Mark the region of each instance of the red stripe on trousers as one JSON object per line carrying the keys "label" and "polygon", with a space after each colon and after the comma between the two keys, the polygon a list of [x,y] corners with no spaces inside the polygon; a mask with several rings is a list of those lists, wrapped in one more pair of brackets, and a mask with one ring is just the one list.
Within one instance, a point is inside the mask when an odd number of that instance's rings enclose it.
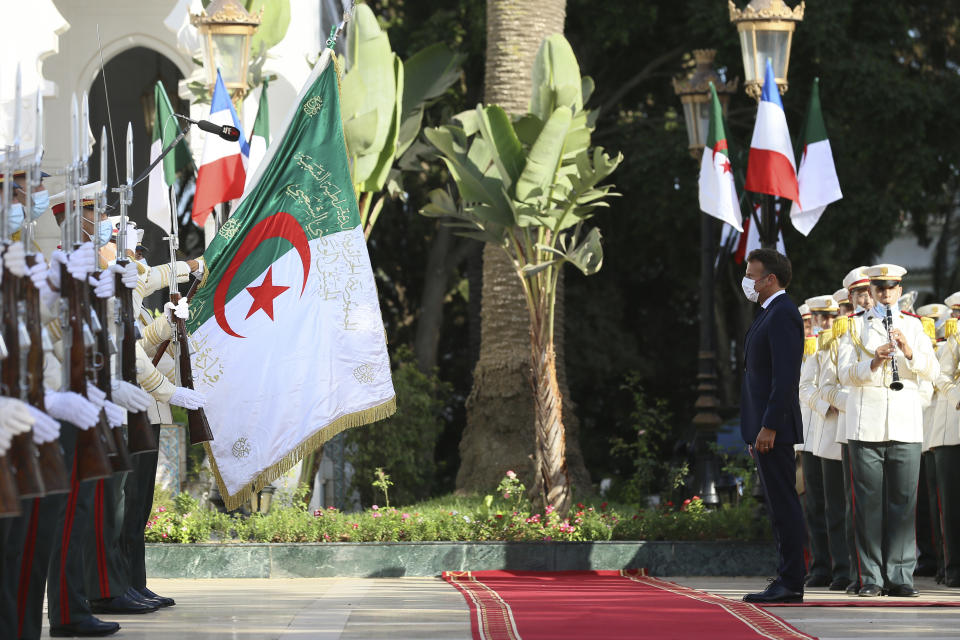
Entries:
{"label": "red stripe on trousers", "polygon": [[104,480],[97,480],[95,500],[95,523],[97,564],[98,578],[101,598],[106,598],[110,597],[109,582],[107,572],[107,566],[104,542],[104,530],[103,526],[104,522]]}
{"label": "red stripe on trousers", "polygon": [[68,593],[65,567],[79,491],[79,483],[77,479],[77,460],[78,456],[74,456],[73,466],[71,476],[71,489],[66,510],[63,533],[60,551],[60,593],[61,597],[60,608],[61,625],[66,625],[70,623],[68,600]]}
{"label": "red stripe on trousers", "polygon": [[22,554],[17,602],[18,622],[18,637],[22,636],[22,630],[25,616],[26,602],[29,589],[36,544],[36,539],[38,526],[39,508],[40,498],[34,498],[29,527]]}

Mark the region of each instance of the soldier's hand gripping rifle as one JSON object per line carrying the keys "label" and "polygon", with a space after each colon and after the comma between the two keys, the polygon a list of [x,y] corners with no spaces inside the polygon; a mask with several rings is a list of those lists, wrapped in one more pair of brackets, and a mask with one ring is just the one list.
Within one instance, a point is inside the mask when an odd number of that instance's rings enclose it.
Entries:
{"label": "soldier's hand gripping rifle", "polygon": [[[4,256],[3,275],[0,291],[3,334],[7,352],[6,356],[0,365],[0,381],[2,385],[2,395],[19,399],[23,397],[22,345],[26,348],[29,338],[25,323],[20,314],[23,308],[20,303],[20,283],[26,268],[21,247],[9,241],[9,236],[14,230],[10,228],[10,214],[12,202],[12,185],[20,154],[21,76],[18,66],[16,80],[14,108],[13,141],[4,148],[3,169],[4,177],[0,210],[0,247]],[[44,496],[44,485],[38,462],[38,453],[31,431],[13,436],[7,459],[17,480],[17,491],[21,499]]]}
{"label": "soldier's hand gripping rifle", "polygon": [[[118,307],[116,318],[116,333],[119,350],[117,359],[121,380],[138,386],[136,366],[136,345],[138,334],[131,291],[124,283],[121,274],[116,274],[115,288]],[[126,146],[126,183],[114,190],[119,193],[120,223],[117,238],[117,265],[125,269],[130,263],[127,253],[128,243],[131,239],[127,237],[128,207],[132,203],[133,187],[133,151],[132,128],[128,122]],[[132,454],[157,451],[158,444],[155,432],[151,427],[146,412],[128,411],[128,427],[129,447]],[[105,150],[105,141],[100,147]]]}
{"label": "soldier's hand gripping rifle", "polygon": [[[85,316],[81,296],[85,284],[75,279],[69,268],[70,257],[60,264],[61,306],[61,320],[64,356],[63,362],[64,390],[72,391],[87,399],[87,346],[94,341],[88,326],[89,314]],[[80,248],[81,220],[80,208],[82,201],[80,190],[80,127],[75,95],[72,102],[71,132],[72,162],[68,171],[67,208],[63,225],[61,243],[64,251],[75,251]],[[87,429],[78,429],[76,456],[77,477],[80,481],[110,477],[113,471],[109,454],[112,443],[97,425]]]}

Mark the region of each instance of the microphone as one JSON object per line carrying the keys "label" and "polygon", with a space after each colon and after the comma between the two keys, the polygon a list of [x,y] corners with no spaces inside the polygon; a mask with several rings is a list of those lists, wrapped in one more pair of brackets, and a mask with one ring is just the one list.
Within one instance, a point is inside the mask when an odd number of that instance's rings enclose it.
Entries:
{"label": "microphone", "polygon": [[227,141],[232,142],[238,141],[240,137],[240,132],[238,128],[228,125],[218,125],[207,120],[202,120],[196,121],[180,114],[174,113],[173,115],[178,118],[198,126],[202,130],[214,134]]}

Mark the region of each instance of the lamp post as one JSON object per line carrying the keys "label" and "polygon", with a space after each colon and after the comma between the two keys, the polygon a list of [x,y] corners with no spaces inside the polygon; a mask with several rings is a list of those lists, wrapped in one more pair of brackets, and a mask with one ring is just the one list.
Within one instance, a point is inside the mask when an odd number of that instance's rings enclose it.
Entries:
{"label": "lamp post", "polygon": [[[717,506],[720,501],[716,488],[719,471],[717,459],[711,445],[716,442],[716,432],[721,422],[718,412],[716,357],[714,342],[714,269],[716,246],[715,222],[712,216],[701,214],[700,332],[699,340],[696,412],[693,422],[695,429],[695,484],[698,494],[706,505]],[[673,80],[674,91],[681,100],[688,136],[690,154],[696,161],[702,157],[709,131],[711,107],[710,82],[714,84],[724,112],[731,95],[736,91],[739,79],[724,82],[713,68],[716,50],[695,50],[693,54],[696,65],[689,76]]]}
{"label": "lamp post", "polygon": [[238,0],[213,0],[202,14],[191,15],[191,22],[199,31],[203,39],[203,65],[207,79],[207,85],[212,89],[215,84],[218,69],[235,103],[241,104],[247,93],[248,87],[247,81],[251,47],[251,39],[261,22],[261,13],[252,16]]}
{"label": "lamp post", "polygon": [[[780,94],[784,94],[788,88],[787,78],[793,35],[797,24],[804,19],[805,2],[801,1],[795,8],[791,8],[782,0],[753,0],[741,11],[732,0],[728,0],[731,23],[736,25],[739,35],[744,67],[746,93],[759,102],[761,96],[766,62],[770,59]],[[767,194],[757,194],[760,198],[761,213],[757,228],[762,247],[776,249],[779,234],[779,222],[775,212],[775,197]]]}

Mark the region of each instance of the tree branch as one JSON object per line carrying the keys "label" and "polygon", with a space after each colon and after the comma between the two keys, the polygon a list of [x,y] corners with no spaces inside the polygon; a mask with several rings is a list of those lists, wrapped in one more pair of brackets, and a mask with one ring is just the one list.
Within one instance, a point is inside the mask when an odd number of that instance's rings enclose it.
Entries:
{"label": "tree branch", "polygon": [[672,60],[683,53],[685,49],[684,45],[673,49],[653,59],[635,75],[620,86],[618,90],[602,104],[600,108],[601,112],[605,112],[614,106],[631,90],[649,78],[656,69],[662,65]]}

